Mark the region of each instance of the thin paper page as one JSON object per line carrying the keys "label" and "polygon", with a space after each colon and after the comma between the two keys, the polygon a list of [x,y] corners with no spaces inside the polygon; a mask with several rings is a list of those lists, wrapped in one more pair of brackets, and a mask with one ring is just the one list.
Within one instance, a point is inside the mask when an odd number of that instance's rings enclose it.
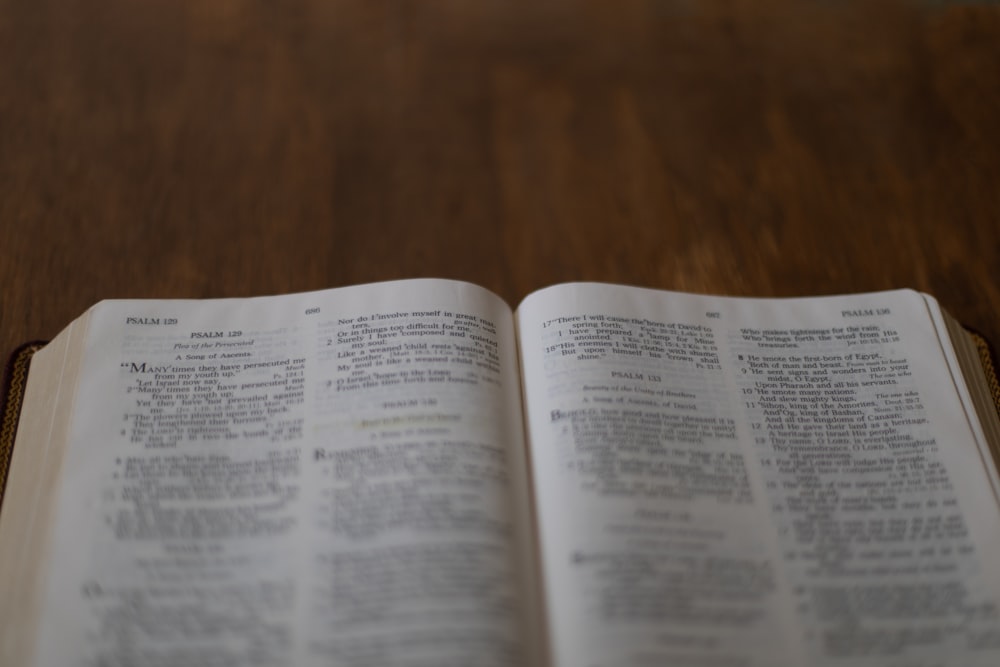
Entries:
{"label": "thin paper page", "polygon": [[1000,515],[922,298],[911,292],[790,300],[724,299],[603,285],[565,285],[534,293],[519,308],[518,321],[548,614],[556,666],[689,665],[993,665],[1000,659],[1000,623],[997,618]]}
{"label": "thin paper page", "polygon": [[104,302],[93,314],[58,514],[50,582],[38,643],[40,665],[97,664],[209,664],[276,665],[464,664],[498,666],[528,660],[532,650],[519,625],[526,616],[517,580],[528,550],[517,534],[525,522],[512,498],[525,492],[518,380],[510,310],[499,298],[477,287],[448,281],[407,281],[288,296],[247,300]]}

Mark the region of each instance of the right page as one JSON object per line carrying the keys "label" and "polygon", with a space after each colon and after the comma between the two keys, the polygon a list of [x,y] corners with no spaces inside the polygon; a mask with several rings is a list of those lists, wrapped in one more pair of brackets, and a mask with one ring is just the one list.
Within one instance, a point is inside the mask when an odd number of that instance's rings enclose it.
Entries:
{"label": "right page", "polygon": [[553,663],[559,667],[806,665],[1000,665],[1000,507],[976,424],[949,360],[954,354],[932,316],[933,304],[914,291],[901,291],[839,297],[772,300],[709,297],[599,284],[567,284],[529,295],[517,312],[545,599]]}

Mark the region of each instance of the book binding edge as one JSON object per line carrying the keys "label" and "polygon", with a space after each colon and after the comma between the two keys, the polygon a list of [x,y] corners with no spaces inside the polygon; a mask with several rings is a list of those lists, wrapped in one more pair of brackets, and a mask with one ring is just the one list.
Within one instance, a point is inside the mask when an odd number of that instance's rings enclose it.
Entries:
{"label": "book binding edge", "polygon": [[[966,328],[976,347],[987,384],[999,417],[1000,417],[1000,378],[997,373],[995,362],[996,358],[992,347],[989,341],[984,336],[973,330]],[[1000,460],[998,460],[998,466],[1000,466]]]}
{"label": "book binding edge", "polygon": [[0,506],[2,504],[11,462],[15,438],[21,409],[27,383],[28,370],[32,356],[46,345],[46,341],[31,341],[18,346],[10,356],[4,370],[2,386],[0,384]]}

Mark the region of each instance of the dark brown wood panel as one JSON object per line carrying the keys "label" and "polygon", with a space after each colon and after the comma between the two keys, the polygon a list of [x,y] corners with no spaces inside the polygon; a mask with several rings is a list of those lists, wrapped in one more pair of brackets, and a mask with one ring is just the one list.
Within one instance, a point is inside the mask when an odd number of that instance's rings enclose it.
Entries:
{"label": "dark brown wood panel", "polygon": [[587,279],[711,293],[767,296],[848,292],[907,286],[932,292],[958,317],[1000,343],[1000,9],[993,5],[914,3],[617,1],[452,2],[201,0],[0,0],[0,349],[54,334],[93,302],[106,297],[210,297],[286,292],[405,277],[440,276],[476,281],[515,303],[531,290],[559,281]]}

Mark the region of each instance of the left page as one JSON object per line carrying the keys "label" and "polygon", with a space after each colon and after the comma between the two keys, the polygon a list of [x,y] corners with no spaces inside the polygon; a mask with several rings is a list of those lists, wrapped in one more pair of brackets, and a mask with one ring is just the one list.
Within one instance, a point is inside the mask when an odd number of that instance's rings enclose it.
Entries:
{"label": "left page", "polygon": [[534,661],[530,603],[521,592],[530,572],[522,423],[511,310],[497,296],[470,284],[422,279],[278,297],[204,301],[109,301],[93,308],[60,488],[33,665],[510,665]]}

